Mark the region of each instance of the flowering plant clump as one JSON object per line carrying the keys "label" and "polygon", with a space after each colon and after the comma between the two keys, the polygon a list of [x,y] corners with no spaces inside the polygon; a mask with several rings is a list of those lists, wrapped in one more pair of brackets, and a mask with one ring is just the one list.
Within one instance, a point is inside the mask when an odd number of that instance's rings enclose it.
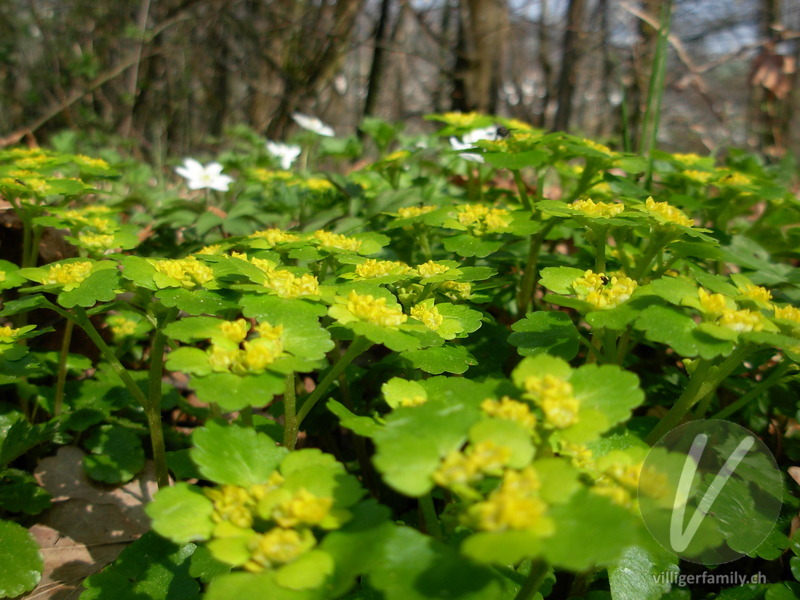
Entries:
{"label": "flowering plant clump", "polygon": [[[653,577],[727,550],[773,579],[741,588],[691,590],[699,598],[797,596],[791,567],[799,555],[792,470],[799,454],[797,395],[800,331],[796,260],[800,203],[780,170],[732,150],[722,162],[703,156],[654,150],[644,157],[564,132],[542,132],[522,122],[473,112],[429,115],[439,131],[419,137],[374,117],[361,125],[370,155],[356,137],[335,139],[332,127],[295,112],[302,147],[270,141],[245,128],[236,130],[208,165],[189,158],[177,170],[187,185],[163,185],[151,166],[43,149],[0,149],[0,194],[19,218],[19,250],[11,237],[0,265],[0,540],[0,597],[45,594],[60,572],[43,559],[41,526],[62,527],[62,538],[85,539],[56,516],[69,490],[48,475],[63,472],[65,456],[112,495],[135,488],[150,521],[115,561],[82,581],[84,600],[105,597],[322,600],[381,598],[388,600],[529,600],[540,597],[688,598],[685,591]],[[699,501],[714,475],[682,481],[686,455],[658,443],[678,426],[702,424],[736,421],[776,451],[777,470],[744,457],[751,484],[726,483],[710,507]],[[660,546],[643,515],[652,509],[662,518],[678,504],[703,516],[698,533],[685,552]],[[705,451],[723,454],[736,445],[715,436]],[[760,509],[771,502],[780,507],[773,517]],[[159,491],[141,495],[153,476]],[[225,192],[197,197],[199,188]]]}

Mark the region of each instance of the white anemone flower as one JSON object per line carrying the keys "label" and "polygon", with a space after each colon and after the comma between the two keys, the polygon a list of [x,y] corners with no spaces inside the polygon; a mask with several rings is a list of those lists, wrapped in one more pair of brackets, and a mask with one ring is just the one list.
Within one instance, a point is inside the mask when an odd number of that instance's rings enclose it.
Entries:
{"label": "white anemone flower", "polygon": [[212,162],[205,166],[195,160],[190,158],[185,158],[182,166],[175,169],[178,174],[187,180],[189,188],[193,190],[202,189],[211,189],[223,192],[228,191],[229,185],[233,182],[233,178],[222,174],[223,166],[217,162]]}
{"label": "white anemone flower", "polygon": [[325,124],[318,118],[295,112],[292,116],[293,120],[301,127],[316,134],[328,137],[333,137],[335,134],[333,128]]}
{"label": "white anemone flower", "polygon": [[288,170],[292,165],[301,152],[300,146],[268,141],[266,143],[266,147],[269,153],[275,157],[280,159],[281,169]]}
{"label": "white anemone flower", "polygon": [[484,163],[484,159],[482,155],[474,153],[463,152],[474,147],[476,142],[480,140],[484,140],[493,141],[497,139],[497,128],[492,126],[490,127],[474,129],[463,135],[461,140],[455,137],[450,137],[449,140],[453,150],[458,151],[463,159],[471,162]]}

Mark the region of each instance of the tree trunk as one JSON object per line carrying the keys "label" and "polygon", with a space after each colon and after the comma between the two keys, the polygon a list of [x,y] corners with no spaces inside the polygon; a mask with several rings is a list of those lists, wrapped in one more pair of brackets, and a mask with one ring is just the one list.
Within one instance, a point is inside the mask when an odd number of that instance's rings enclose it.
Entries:
{"label": "tree trunk", "polygon": [[373,52],[366,95],[363,112],[364,117],[373,115],[379,94],[381,78],[383,73],[384,62],[383,57],[385,48],[387,25],[391,8],[391,0],[382,0],[380,12],[378,20],[373,37],[375,44]]}
{"label": "tree trunk", "polygon": [[565,131],[568,129],[572,111],[572,103],[577,80],[578,69],[581,53],[581,39],[583,32],[583,24],[585,9],[585,0],[570,0],[567,12],[567,21],[562,46],[562,63],[557,88],[558,107],[552,129]]}

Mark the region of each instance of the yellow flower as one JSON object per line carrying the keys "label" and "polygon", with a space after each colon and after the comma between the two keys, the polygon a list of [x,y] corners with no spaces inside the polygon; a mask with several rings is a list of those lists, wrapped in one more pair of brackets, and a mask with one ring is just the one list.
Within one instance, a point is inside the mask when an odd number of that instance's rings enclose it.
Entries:
{"label": "yellow flower", "polygon": [[107,322],[115,338],[123,338],[134,334],[136,330],[137,324],[136,322],[121,315],[115,315],[108,318]]}
{"label": "yellow flower", "polygon": [[109,169],[109,164],[105,160],[97,158],[93,158],[88,156],[79,154],[74,156],[75,162],[82,166],[104,169]]}
{"label": "yellow flower", "polygon": [[397,327],[406,322],[408,317],[402,311],[400,307],[389,307],[385,298],[375,298],[371,295],[361,295],[352,290],[348,296],[347,309],[351,314],[360,320],[385,327]]}
{"label": "yellow flower", "polygon": [[527,429],[531,430],[535,427],[536,421],[536,416],[531,412],[528,404],[512,399],[507,396],[503,396],[499,401],[489,398],[485,399],[481,404],[482,411],[488,415],[496,418],[514,421],[518,423]]}
{"label": "yellow flower", "polygon": [[212,519],[217,523],[224,521],[230,522],[238,527],[245,529],[252,526],[256,500],[245,487],[233,485],[224,485],[218,488],[206,488],[203,493],[213,502],[214,508]]}
{"label": "yellow flower", "polygon": [[158,259],[152,262],[156,271],[178,281],[183,288],[191,289],[197,286],[206,284],[214,279],[213,272],[210,267],[200,262],[195,257],[191,256],[183,259]]}
{"label": "yellow flower", "polygon": [[788,306],[782,307],[774,306],[774,318],[792,321],[800,324],[800,309],[790,305],[786,305]]}
{"label": "yellow flower", "polygon": [[709,183],[713,178],[714,174],[710,172],[705,171],[693,170],[686,170],[682,172],[684,176],[693,181],[698,183],[705,184]]}
{"label": "yellow flower", "polygon": [[20,329],[15,329],[7,325],[5,326],[0,326],[0,337],[8,340],[9,341],[13,341],[19,333]]}
{"label": "yellow flower", "polygon": [[492,492],[486,501],[479,502],[470,507],[467,514],[468,520],[477,528],[484,531],[499,531],[532,529],[542,536],[552,535],[554,528],[552,520],[546,516],[548,506],[538,495],[538,476],[531,466],[521,472],[507,471],[500,486]]}
{"label": "yellow flower", "polygon": [[763,322],[760,313],[746,309],[738,310],[728,309],[723,312],[718,321],[720,325],[731,329],[740,333],[754,331],[761,331],[763,328]]}
{"label": "yellow flower", "polygon": [[411,308],[410,312],[412,317],[422,322],[428,328],[435,331],[442,325],[444,318],[439,312],[438,308],[434,306],[429,307],[423,304],[419,304]]}
{"label": "yellow flower", "polygon": [[616,203],[595,202],[590,198],[583,200],[577,200],[568,206],[571,209],[580,212],[589,217],[594,217],[611,218],[624,211],[624,205]]}
{"label": "yellow flower", "polygon": [[305,181],[305,185],[310,191],[318,193],[322,193],[337,189],[335,187],[329,180],[321,178],[310,178]]}
{"label": "yellow flower", "polygon": [[52,265],[47,272],[43,284],[56,284],[64,286],[65,292],[78,287],[92,272],[92,262],[79,261],[81,262],[76,262]]}
{"label": "yellow flower", "polygon": [[703,288],[698,288],[698,294],[702,311],[711,315],[720,315],[728,310],[728,301],[725,295],[717,293],[710,294]]}
{"label": "yellow flower", "polygon": [[623,275],[607,275],[603,273],[594,274],[592,270],[587,270],[584,275],[573,281],[572,286],[579,298],[588,302],[596,309],[601,310],[615,308],[630,298],[638,286],[637,282]]}
{"label": "yellow flower", "polygon": [[437,275],[445,273],[449,271],[451,267],[437,263],[431,260],[427,261],[427,262],[417,266],[416,269],[422,279],[433,277]]}
{"label": "yellow flower", "polygon": [[482,113],[474,112],[463,113],[459,112],[449,112],[439,115],[442,121],[450,125],[463,128],[469,128],[474,127],[475,123],[483,119]]}
{"label": "yellow flower", "polygon": [[586,146],[604,154],[605,154],[609,157],[613,157],[617,154],[607,146],[594,141],[593,139],[584,138],[582,141]]}
{"label": "yellow flower", "polygon": [[481,474],[477,464],[470,460],[464,453],[457,451],[453,451],[444,459],[438,469],[433,473],[432,477],[435,483],[446,488],[455,488],[467,486],[481,479]]}
{"label": "yellow flower", "polygon": [[316,239],[324,246],[335,248],[342,250],[356,252],[361,248],[362,242],[344,235],[323,231],[316,231],[313,236]]}
{"label": "yellow flower", "polygon": [[719,181],[720,184],[731,186],[747,186],[752,184],[752,179],[747,175],[743,173],[739,172],[729,172],[722,177]]}
{"label": "yellow flower", "polygon": [[257,168],[250,171],[251,175],[257,180],[263,183],[269,184],[275,181],[291,181],[295,179],[295,175],[289,171],[281,170],[271,170],[263,168]]}
{"label": "yellow flower", "polygon": [[746,297],[761,303],[768,303],[772,299],[772,295],[770,291],[760,286],[756,286],[749,283],[744,290],[744,294]]}
{"label": "yellow flower", "polygon": [[213,371],[218,372],[226,372],[231,370],[232,366],[238,363],[240,351],[238,347],[231,348],[227,346],[212,344],[207,352],[209,364]]}
{"label": "yellow flower", "polygon": [[239,319],[235,321],[223,321],[220,325],[220,329],[224,337],[234,343],[237,344],[243,341],[246,337],[250,327],[249,323],[244,319]]}
{"label": "yellow flower", "polygon": [[545,416],[545,426],[549,428],[565,429],[578,422],[578,413],[580,406],[578,399],[574,397],[572,385],[564,379],[548,374],[542,377],[532,376],[525,379],[524,386],[528,397],[532,399],[542,410]]}
{"label": "yellow flower", "polygon": [[266,239],[270,246],[286,243],[295,242],[300,240],[299,236],[291,233],[285,232],[279,229],[274,228],[253,233],[250,237]]}
{"label": "yellow flower", "polygon": [[298,525],[319,525],[327,516],[333,503],[332,497],[317,497],[302,487],[295,492],[294,496],[288,498],[276,506],[272,514],[273,519],[281,526],[287,528],[294,527]]}
{"label": "yellow flower", "polygon": [[307,529],[300,532],[293,529],[286,529],[275,527],[266,533],[257,537],[252,544],[252,552],[250,560],[244,565],[247,570],[257,572],[273,566],[292,562],[316,545],[316,541],[312,533]]}
{"label": "yellow flower", "polygon": [[561,442],[561,454],[570,457],[572,465],[581,469],[589,469],[594,467],[593,451],[582,445],[576,444],[562,440]]}
{"label": "yellow flower", "polygon": [[405,207],[398,209],[398,216],[401,218],[408,218],[420,216],[431,212],[437,209],[435,206],[421,206],[419,207],[414,206],[410,207]]}
{"label": "yellow flower", "polygon": [[471,227],[473,232],[477,235],[496,232],[507,228],[511,222],[511,218],[508,211],[504,209],[490,208],[484,205],[478,204],[469,204],[457,206],[457,217],[460,224],[466,227]]}
{"label": "yellow flower", "polygon": [[365,278],[377,278],[392,275],[401,275],[414,272],[409,266],[399,261],[394,261],[367,259],[364,263],[357,265],[354,272],[360,277]]}
{"label": "yellow flower", "polygon": [[470,298],[471,294],[471,284],[466,282],[446,281],[441,283],[440,290],[452,300],[465,300]]}
{"label": "yellow flower", "polygon": [[399,401],[399,406],[404,407],[411,407],[418,406],[425,403],[428,399],[426,397],[420,394],[409,397],[402,397]]}
{"label": "yellow flower", "polygon": [[648,197],[645,204],[647,211],[652,215],[659,217],[665,221],[687,227],[692,227],[695,223],[679,209],[670,205],[666,202],[655,202],[652,197]]}
{"label": "yellow flower", "polygon": [[113,246],[115,238],[114,235],[108,234],[96,234],[85,232],[80,232],[78,238],[81,245],[90,249],[101,250],[105,250],[109,249]]}
{"label": "yellow flower", "polygon": [[203,255],[214,255],[219,254],[222,248],[220,244],[212,244],[214,245],[205,246],[196,252],[196,254]]}
{"label": "yellow flower", "polygon": [[270,273],[266,286],[273,291],[280,297],[285,298],[296,298],[304,296],[316,296],[320,294],[319,283],[316,277],[310,274],[305,274],[299,277],[286,270],[277,270]]}
{"label": "yellow flower", "polygon": [[700,156],[694,153],[675,153],[671,156],[679,161],[683,163],[688,165],[695,164],[703,160]]}

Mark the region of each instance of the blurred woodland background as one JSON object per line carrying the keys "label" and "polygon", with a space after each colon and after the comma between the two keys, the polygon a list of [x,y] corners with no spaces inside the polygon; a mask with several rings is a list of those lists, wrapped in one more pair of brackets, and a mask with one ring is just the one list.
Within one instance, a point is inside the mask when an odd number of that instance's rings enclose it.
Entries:
{"label": "blurred woodland background", "polygon": [[541,128],[590,135],[620,148],[636,150],[661,23],[670,24],[659,142],[664,149],[709,153],[734,145],[760,152],[774,160],[800,149],[796,64],[800,56],[800,0],[83,0],[1,0],[0,5],[0,144],[6,145],[32,137],[40,143],[64,128],[126,141],[146,157],[187,154],[224,135],[227,127],[242,124],[271,139],[282,139],[294,130],[291,113],[298,110],[321,118],[342,135],[355,133],[360,120],[369,115],[404,123],[408,131],[432,126],[421,118],[431,112],[478,110],[521,119]]}

